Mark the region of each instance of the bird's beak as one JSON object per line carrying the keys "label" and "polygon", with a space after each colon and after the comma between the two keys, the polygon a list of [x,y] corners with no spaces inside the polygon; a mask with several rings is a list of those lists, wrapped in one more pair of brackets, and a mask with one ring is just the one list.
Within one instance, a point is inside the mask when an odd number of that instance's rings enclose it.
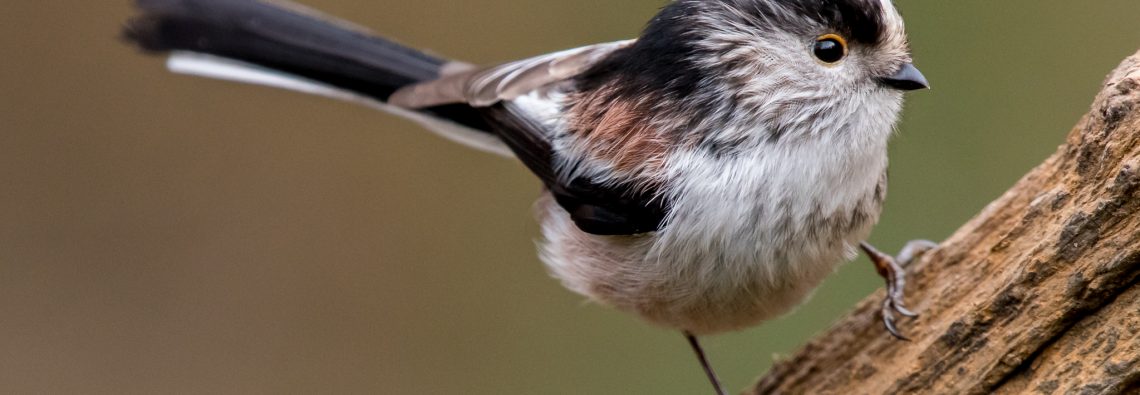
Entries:
{"label": "bird's beak", "polygon": [[884,77],[879,80],[882,84],[892,88],[905,91],[909,91],[921,89],[928,89],[930,86],[923,74],[911,63],[905,63],[896,73],[888,77]]}

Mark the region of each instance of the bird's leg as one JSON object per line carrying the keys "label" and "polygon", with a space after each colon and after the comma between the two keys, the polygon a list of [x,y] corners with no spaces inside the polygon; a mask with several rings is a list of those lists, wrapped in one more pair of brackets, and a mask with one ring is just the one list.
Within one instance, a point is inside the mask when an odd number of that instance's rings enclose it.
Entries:
{"label": "bird's leg", "polygon": [[910,340],[899,332],[895,326],[895,313],[912,318],[918,315],[907,309],[903,302],[906,279],[906,273],[904,267],[912,261],[926,252],[937,247],[935,243],[923,240],[912,241],[906,245],[897,257],[892,257],[881,252],[866,242],[860,244],[861,249],[867,254],[879,273],[886,281],[886,297],[881,308],[881,313],[884,324],[888,332],[895,337],[902,340]]}
{"label": "bird's leg", "polygon": [[727,395],[722,385],[715,372],[711,366],[703,349],[695,336],[691,333],[686,331],[684,334],[697,356],[701,364],[717,395]]}

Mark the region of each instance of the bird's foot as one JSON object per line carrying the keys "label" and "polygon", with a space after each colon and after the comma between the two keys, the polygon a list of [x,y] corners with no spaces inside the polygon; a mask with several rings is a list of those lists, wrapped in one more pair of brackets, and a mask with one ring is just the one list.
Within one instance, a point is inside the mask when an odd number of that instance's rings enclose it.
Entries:
{"label": "bird's foot", "polygon": [[885,326],[888,332],[895,337],[902,340],[910,340],[898,331],[895,324],[896,314],[908,317],[916,317],[917,314],[906,308],[904,304],[906,277],[905,267],[913,261],[932,249],[937,248],[937,244],[926,240],[916,240],[908,243],[895,258],[881,252],[866,242],[860,244],[861,249],[867,254],[879,273],[886,281],[886,295],[881,308],[881,315]]}

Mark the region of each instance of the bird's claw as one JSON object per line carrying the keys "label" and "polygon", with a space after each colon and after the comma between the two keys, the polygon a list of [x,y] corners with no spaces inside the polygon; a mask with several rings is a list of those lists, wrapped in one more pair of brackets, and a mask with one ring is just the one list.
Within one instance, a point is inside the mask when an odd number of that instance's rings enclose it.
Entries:
{"label": "bird's claw", "polygon": [[909,340],[906,336],[902,335],[895,325],[896,319],[896,314],[907,317],[915,317],[919,315],[905,307],[904,302],[906,278],[905,266],[931,249],[936,248],[937,244],[927,241],[911,241],[899,254],[897,259],[880,252],[868,243],[862,243],[861,247],[875,265],[877,271],[886,281],[886,295],[881,308],[882,319],[887,331],[893,336],[901,340]]}
{"label": "bird's claw", "polygon": [[909,341],[910,339],[900,333],[895,325],[895,317],[893,312],[891,311],[895,309],[892,302],[889,298],[884,300],[881,310],[882,317],[885,328],[891,335],[900,340]]}

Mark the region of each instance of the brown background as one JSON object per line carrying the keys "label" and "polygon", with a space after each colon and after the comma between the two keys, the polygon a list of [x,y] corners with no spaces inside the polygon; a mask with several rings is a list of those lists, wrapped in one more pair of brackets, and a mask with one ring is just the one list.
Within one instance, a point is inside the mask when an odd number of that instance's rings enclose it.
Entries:
{"label": "brown background", "polygon": [[[23,393],[472,393],[639,394],[708,392],[702,376],[680,336],[588,304],[547,277],[534,255],[535,229],[529,207],[539,187],[519,165],[459,147],[383,114],[318,98],[165,74],[158,60],[139,56],[115,40],[117,28],[130,12],[127,1],[7,1],[0,5],[0,315],[0,391]],[[873,239],[885,248],[896,249],[909,237],[943,238],[1053,150],[1087,106],[1106,72],[1140,46],[1140,3],[1130,0],[1075,2],[1029,0],[932,2],[905,0],[899,3],[907,18],[918,63],[936,88],[913,95],[893,149],[893,188],[885,216]],[[661,1],[309,0],[309,4],[414,44],[474,62],[493,63],[578,45],[633,36]],[[756,329],[708,340],[711,357],[731,388],[741,388],[770,365],[773,355],[788,352],[881,284],[864,260],[843,267],[799,312]]]}

